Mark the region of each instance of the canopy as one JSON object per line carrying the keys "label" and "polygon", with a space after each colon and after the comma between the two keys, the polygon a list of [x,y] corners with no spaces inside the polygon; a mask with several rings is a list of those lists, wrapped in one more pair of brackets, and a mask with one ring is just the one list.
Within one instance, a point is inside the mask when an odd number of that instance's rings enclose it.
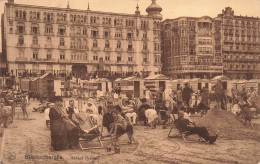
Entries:
{"label": "canopy", "polygon": [[221,76],[217,76],[212,79],[213,81],[216,80],[229,80],[231,79],[223,75],[219,75]]}
{"label": "canopy", "polygon": [[169,80],[169,78],[164,75],[160,74],[155,74],[157,75],[151,75],[144,79],[147,80]]}

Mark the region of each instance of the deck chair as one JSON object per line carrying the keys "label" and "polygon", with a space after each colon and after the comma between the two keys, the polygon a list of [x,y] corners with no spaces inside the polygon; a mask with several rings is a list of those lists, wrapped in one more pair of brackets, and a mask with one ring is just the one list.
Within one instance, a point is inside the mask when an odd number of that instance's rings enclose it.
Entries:
{"label": "deck chair", "polygon": [[[174,124],[171,128],[168,134],[167,135],[167,139],[170,138],[180,138],[178,137],[184,138],[182,139],[186,142],[195,142],[195,140],[188,140],[187,137],[191,135],[195,135],[194,134],[189,132],[190,131],[184,131],[181,129],[179,127],[176,123],[177,118],[178,120],[178,115],[176,114],[170,114],[170,119]],[[171,132],[172,132],[175,127],[177,129],[179,133],[177,135],[171,136]],[[199,135],[199,140],[201,141],[203,140]]]}
{"label": "deck chair", "polygon": [[[99,128],[93,116],[87,116],[89,117],[84,117],[86,118],[82,121],[85,123],[80,123],[79,126],[81,130],[81,134],[79,139],[79,143],[81,150],[85,150],[94,149],[104,148],[103,144],[101,140],[101,133]],[[94,140],[95,139],[97,139],[99,146],[90,146],[90,142]]]}

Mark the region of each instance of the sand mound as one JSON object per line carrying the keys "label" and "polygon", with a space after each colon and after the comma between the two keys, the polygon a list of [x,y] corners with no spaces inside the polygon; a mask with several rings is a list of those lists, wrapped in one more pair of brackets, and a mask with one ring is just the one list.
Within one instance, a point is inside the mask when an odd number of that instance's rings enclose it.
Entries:
{"label": "sand mound", "polygon": [[259,140],[260,142],[260,134],[257,128],[252,129],[249,125],[245,126],[241,121],[236,118],[234,114],[228,111],[220,110],[211,110],[201,118],[196,121],[195,121],[197,126],[199,126],[206,127],[211,135],[215,135],[217,134],[222,138],[235,140],[248,139]]}

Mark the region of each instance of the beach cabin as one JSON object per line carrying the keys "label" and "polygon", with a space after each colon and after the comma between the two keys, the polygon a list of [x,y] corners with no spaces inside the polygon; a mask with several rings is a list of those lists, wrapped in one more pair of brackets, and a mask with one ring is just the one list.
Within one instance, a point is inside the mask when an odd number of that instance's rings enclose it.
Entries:
{"label": "beach cabin", "polygon": [[250,79],[252,80],[248,80],[246,83],[246,90],[249,91],[252,86],[259,94],[260,92],[260,79]]}
{"label": "beach cabin", "polygon": [[184,88],[186,83],[188,83],[189,87],[190,85],[190,79],[181,79],[180,82],[180,87],[183,89]]}
{"label": "beach cabin", "polygon": [[197,92],[201,90],[202,88],[202,86],[203,80],[199,78],[193,78],[195,79],[191,79],[190,82],[190,87],[192,88],[194,92]]}
{"label": "beach cabin", "polygon": [[219,75],[221,76],[217,76],[213,78],[212,78],[210,82],[211,82],[211,85],[209,89],[211,90],[211,88],[215,85],[216,85],[218,80],[221,80],[223,87],[224,90],[227,90],[227,84],[230,79],[231,78],[225,77],[227,76]]}
{"label": "beach cabin", "polygon": [[176,80],[171,80],[171,89],[175,91],[179,90],[177,89],[180,88],[180,80],[178,79]]}
{"label": "beach cabin", "polygon": [[97,84],[96,79],[92,79],[90,80],[86,80],[82,82],[82,86],[84,97],[92,97],[96,96],[96,95],[98,88],[98,82]]}
{"label": "beach cabin", "polygon": [[[39,96],[42,96],[47,95],[45,96],[50,97],[54,96],[54,87],[55,89],[54,82],[56,80],[58,80],[56,76],[55,76],[51,73],[47,73],[43,75],[35,80],[37,86],[36,91]],[[34,84],[33,82],[32,84]]]}
{"label": "beach cabin", "polygon": [[235,85],[236,83],[236,88],[238,91],[242,91],[243,88],[247,88],[246,87],[247,80],[240,80],[236,81]]}
{"label": "beach cabin", "polygon": [[120,87],[122,84],[122,80],[124,79],[120,78],[117,78],[113,83],[113,88]]}
{"label": "beach cabin", "polygon": [[204,88],[204,87],[208,89],[209,89],[210,80],[208,79],[200,79],[202,80],[202,83],[201,87]]}
{"label": "beach cabin", "polygon": [[151,94],[154,95],[161,89],[162,93],[166,88],[166,82],[169,81],[169,77],[168,79],[165,75],[159,74],[155,74],[157,75],[151,75],[144,79],[144,84],[145,88],[146,88],[151,91]]}
{"label": "beach cabin", "polygon": [[136,77],[132,76],[134,77],[128,77],[122,80],[121,91],[122,96],[125,97],[133,97],[138,98],[143,97],[144,87],[143,88],[144,82],[144,80],[140,78]]}

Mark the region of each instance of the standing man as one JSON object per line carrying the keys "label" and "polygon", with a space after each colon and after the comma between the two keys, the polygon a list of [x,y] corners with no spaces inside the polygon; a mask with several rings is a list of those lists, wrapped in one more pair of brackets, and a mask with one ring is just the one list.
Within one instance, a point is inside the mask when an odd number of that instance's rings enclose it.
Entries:
{"label": "standing man", "polygon": [[72,100],[69,101],[69,106],[66,111],[67,111],[68,116],[71,120],[72,119],[72,115],[75,113],[74,108],[75,110],[74,101]]}
{"label": "standing man", "polygon": [[185,88],[183,89],[182,96],[184,102],[185,100],[185,102],[189,107],[189,102],[191,98],[192,91],[190,87],[189,88],[188,83],[185,83]]}
{"label": "standing man", "polygon": [[223,94],[224,94],[222,83],[220,79],[216,82],[218,83],[214,86],[213,87],[213,88],[215,91],[216,107],[217,109],[221,109],[221,102],[223,98]]}
{"label": "standing man", "polygon": [[21,101],[21,107],[23,112],[23,116],[24,118],[26,114],[27,118],[29,117],[27,111],[26,106],[27,108],[27,101],[25,97],[26,96],[22,96]]}

